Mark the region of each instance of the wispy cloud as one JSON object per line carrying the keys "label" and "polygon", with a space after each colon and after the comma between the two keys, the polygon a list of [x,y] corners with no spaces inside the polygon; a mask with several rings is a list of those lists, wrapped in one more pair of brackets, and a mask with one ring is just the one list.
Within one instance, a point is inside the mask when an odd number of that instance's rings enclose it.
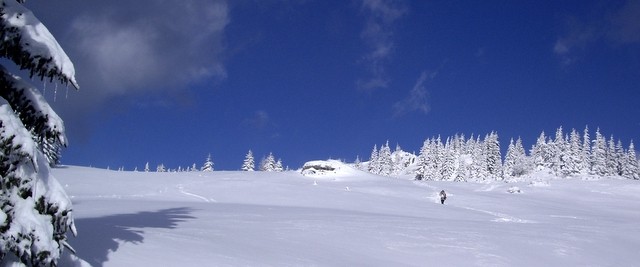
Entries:
{"label": "wispy cloud", "polygon": [[266,111],[262,110],[259,110],[254,113],[252,117],[245,119],[243,122],[244,125],[257,129],[263,129],[269,125],[270,123],[270,119],[269,115]]}
{"label": "wispy cloud", "polygon": [[407,97],[402,100],[397,102],[393,104],[394,113],[394,117],[398,117],[406,114],[412,112],[420,112],[426,115],[430,110],[430,106],[428,102],[428,93],[426,83],[436,77],[437,72],[433,72],[423,71],[410,91]]}
{"label": "wispy cloud", "polygon": [[570,17],[567,21],[567,31],[562,35],[558,37],[553,47],[553,52],[559,56],[563,65],[569,65],[575,62],[576,58],[583,52],[589,49],[590,46],[597,41],[604,40],[614,46],[640,43],[640,0],[627,0],[620,8],[612,10],[602,10],[599,16],[592,17],[587,20],[588,22],[582,21],[575,17]]}
{"label": "wispy cloud", "polygon": [[361,37],[368,46],[368,52],[362,57],[362,63],[366,66],[368,74],[368,78],[362,78],[357,81],[357,87],[362,90],[368,91],[372,91],[378,88],[384,88],[388,86],[389,79],[385,71],[385,65],[390,58],[394,49],[393,32],[393,26],[396,21],[406,14],[408,10],[402,1],[394,0],[362,0],[362,9],[367,15],[365,27],[361,33]]}

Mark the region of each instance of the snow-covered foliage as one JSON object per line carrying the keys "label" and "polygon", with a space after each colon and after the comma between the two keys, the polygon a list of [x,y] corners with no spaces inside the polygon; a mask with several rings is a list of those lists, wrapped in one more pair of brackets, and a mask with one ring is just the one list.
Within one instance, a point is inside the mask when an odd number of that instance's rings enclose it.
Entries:
{"label": "snow-covered foliage", "polygon": [[280,172],[284,171],[284,168],[281,159],[276,160],[274,155],[272,154],[274,153],[269,153],[269,155],[261,160],[260,167],[260,171],[271,172]]}
{"label": "snow-covered foliage", "polygon": [[[64,124],[37,89],[0,65],[0,95],[7,103],[0,106],[0,260],[2,266],[15,264],[33,266],[55,266],[64,248],[68,247],[66,234],[69,230],[75,235],[74,219],[71,215],[71,203],[64,190],[50,172],[49,165],[54,165],[58,162],[60,150],[66,143]],[[0,0],[0,56],[8,59],[23,69],[30,71],[31,76],[72,85],[78,89],[73,64],[47,29],[30,11],[14,0]]]}
{"label": "snow-covered foliage", "polygon": [[0,3],[0,12],[1,16],[0,25],[0,33],[2,36],[2,41],[0,44],[0,54],[16,63],[20,68],[29,70],[32,76],[37,76],[42,79],[47,78],[51,80],[56,79],[65,84],[70,83],[76,88],[79,88],[75,78],[75,70],[72,62],[58,43],[49,31],[34,15],[31,11],[14,0],[2,0]]}
{"label": "snow-covered foliage", "polygon": [[628,149],[624,149],[621,141],[615,142],[613,136],[607,141],[597,128],[594,140],[589,140],[589,131],[586,127],[582,136],[573,128],[568,136],[564,134],[562,127],[556,130],[555,139],[549,139],[543,131],[527,155],[519,137],[515,142],[511,139],[503,162],[497,133],[493,132],[485,136],[483,140],[471,137],[467,140],[462,134],[447,138],[444,144],[440,136],[425,140],[418,156],[403,151],[398,148],[389,156],[388,142],[378,150],[375,144],[369,161],[360,163],[361,168],[375,174],[387,176],[400,176],[406,174],[413,174],[416,180],[471,181],[479,182],[507,180],[513,181],[526,179],[535,173],[547,172],[557,177],[581,177],[585,179],[592,179],[589,175],[596,177],[619,176],[631,179],[640,179],[640,169],[633,142],[631,142]]}
{"label": "snow-covered foliage", "polygon": [[245,159],[241,168],[242,171],[254,171],[255,169],[255,162],[253,154],[251,150],[249,150],[245,157]]}
{"label": "snow-covered foliage", "polygon": [[413,172],[417,159],[416,155],[402,150],[398,145],[392,153],[388,141],[383,145],[381,146],[379,152],[377,149],[377,145],[375,145],[372,151],[370,160],[364,163],[360,162],[358,157],[358,164],[354,163],[354,167],[361,169],[365,169],[372,173],[387,176],[394,176],[406,174],[408,172]]}
{"label": "snow-covered foliage", "polygon": [[203,165],[201,170],[204,172],[209,172],[214,171],[214,164],[210,153],[205,160],[204,164]]}

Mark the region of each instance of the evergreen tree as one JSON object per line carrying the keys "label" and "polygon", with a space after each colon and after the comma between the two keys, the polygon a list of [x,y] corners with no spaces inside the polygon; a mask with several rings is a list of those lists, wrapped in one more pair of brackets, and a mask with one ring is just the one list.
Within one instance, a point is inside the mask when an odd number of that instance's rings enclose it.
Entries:
{"label": "evergreen tree", "polygon": [[166,168],[165,168],[164,164],[160,163],[162,164],[157,165],[156,172],[166,172]]}
{"label": "evergreen tree", "polygon": [[562,127],[559,127],[556,132],[555,139],[554,141],[549,143],[549,152],[551,153],[550,158],[551,159],[550,163],[550,167],[554,174],[561,175],[566,167],[566,142],[563,135],[563,131]]}
{"label": "evergreen tree", "polygon": [[473,161],[472,166],[472,176],[475,181],[485,181],[489,179],[489,174],[486,167],[487,163],[485,152],[485,148],[484,143],[480,140],[480,136],[478,136],[473,145],[472,154]]}
{"label": "evergreen tree", "polygon": [[[29,83],[0,66],[0,96],[3,100],[0,106],[0,218],[0,263],[11,266],[14,259],[27,266],[54,266],[67,243],[67,230],[76,233],[71,210],[71,202],[63,189],[48,169],[58,163],[60,151],[67,143],[63,121],[53,110],[39,91]],[[31,78],[70,84],[77,88],[73,65],[53,36],[31,11],[22,6],[23,1],[0,1],[0,56],[12,61],[21,69],[29,71]]]}
{"label": "evergreen tree", "polygon": [[275,164],[274,167],[274,171],[277,172],[283,172],[284,170],[283,166],[282,161],[281,159],[278,159]]}
{"label": "evergreen tree", "polygon": [[613,176],[613,175],[617,175],[618,157],[617,155],[615,142],[613,136],[612,134],[609,140],[606,150],[605,164],[606,168],[606,175]]}
{"label": "evergreen tree", "polygon": [[149,172],[150,171],[149,162],[146,162],[144,170],[145,172]]}
{"label": "evergreen tree", "polygon": [[211,154],[208,154],[208,155],[205,161],[203,166],[202,167],[201,171],[206,172],[210,172],[214,171],[214,164],[212,159]]}
{"label": "evergreen tree", "polygon": [[249,150],[245,157],[245,159],[241,168],[242,171],[254,171],[255,167],[254,157],[252,152],[253,151]]}
{"label": "evergreen tree", "polygon": [[276,162],[275,158],[271,152],[270,152],[268,156],[261,161],[260,168],[261,171],[271,172],[276,171]]}
{"label": "evergreen tree", "polygon": [[444,158],[442,162],[442,165],[440,169],[440,177],[446,181],[453,180],[456,178],[455,175],[457,171],[457,161],[456,163],[457,158],[455,154],[454,148],[449,138],[447,138],[444,148],[443,155],[444,153]]}
{"label": "evergreen tree", "polygon": [[585,126],[584,133],[583,132],[582,158],[583,164],[582,166],[581,173],[584,174],[591,172],[592,165],[591,148],[591,141],[588,126]]}
{"label": "evergreen tree", "polygon": [[634,179],[636,180],[640,179],[640,172],[638,159],[636,157],[635,147],[634,146],[633,141],[631,141],[628,149],[624,166],[623,171],[623,176],[630,179]]}
{"label": "evergreen tree", "polygon": [[368,171],[371,173],[375,174],[379,174],[380,173],[379,162],[379,153],[377,149],[377,145],[374,145],[374,147],[371,153],[369,162],[368,167]]}
{"label": "evergreen tree", "polygon": [[562,174],[565,176],[580,174],[584,168],[583,164],[583,145],[581,142],[580,137],[578,133],[575,129],[572,129],[569,139],[569,143],[568,148],[565,153],[566,162]]}
{"label": "evergreen tree", "polygon": [[536,144],[532,148],[530,153],[531,153],[532,162],[535,168],[537,169],[545,167],[549,167],[550,163],[550,155],[545,134],[543,131],[538,138]]}
{"label": "evergreen tree", "polygon": [[505,178],[515,177],[516,154],[514,141],[515,140],[511,139],[506,153],[505,158],[503,169],[503,171]]}
{"label": "evergreen tree", "polygon": [[389,148],[389,143],[387,140],[386,144],[381,147],[379,153],[379,164],[380,172],[379,174],[386,176],[390,176],[392,172],[393,168],[393,163],[391,155],[390,146]]}
{"label": "evergreen tree", "polygon": [[597,128],[593,147],[592,148],[592,163],[591,174],[599,176],[604,176],[608,175],[607,166],[607,151],[606,140],[600,132],[599,128]]}
{"label": "evergreen tree", "polygon": [[425,179],[428,166],[427,157],[428,157],[428,153],[430,153],[429,148],[429,143],[430,145],[429,139],[428,139],[424,141],[419,153],[417,161],[417,166],[415,180],[421,180]]}
{"label": "evergreen tree", "polygon": [[486,164],[487,162],[486,168],[488,173],[490,177],[496,180],[502,179],[502,162],[501,155],[500,146],[497,133],[493,132],[485,138],[485,145],[486,151],[485,149]]}

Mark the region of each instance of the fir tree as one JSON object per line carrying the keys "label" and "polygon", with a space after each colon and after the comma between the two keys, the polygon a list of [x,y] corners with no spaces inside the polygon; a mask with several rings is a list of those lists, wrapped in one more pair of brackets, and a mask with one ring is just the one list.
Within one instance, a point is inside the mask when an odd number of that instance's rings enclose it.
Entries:
{"label": "fir tree", "polygon": [[379,153],[379,165],[380,170],[379,174],[386,176],[390,176],[392,172],[393,168],[393,163],[391,155],[390,146],[389,148],[389,143],[387,140],[386,144],[381,147]]}
{"label": "fir tree", "polygon": [[[34,86],[0,66],[0,96],[3,100],[0,106],[0,196],[1,215],[0,226],[0,262],[11,267],[13,258],[21,261],[22,265],[35,266],[55,266],[64,247],[69,247],[66,241],[68,229],[75,235],[74,222],[71,211],[71,203],[63,188],[51,174],[49,168],[58,163],[60,151],[67,143],[63,122],[46,101],[44,97]],[[0,55],[42,81],[61,82],[78,88],[72,63],[52,35],[31,11],[22,6],[23,1],[0,1]]]}
{"label": "fir tree", "polygon": [[206,172],[210,172],[214,171],[214,164],[211,155],[212,154],[208,154],[207,158],[205,159],[205,163],[204,163],[201,171]]}
{"label": "fir tree", "polygon": [[640,179],[640,171],[637,157],[636,156],[635,148],[633,142],[634,141],[631,141],[628,149],[622,175],[627,178],[636,180]]}
{"label": "fir tree", "polygon": [[499,180],[497,179],[502,179],[502,161],[501,157],[500,146],[497,133],[493,132],[485,138],[485,146],[486,150],[485,152],[487,165],[486,166],[488,174],[494,179]]}
{"label": "fir tree", "polygon": [[417,161],[417,168],[416,173],[415,180],[421,180],[426,179],[426,175],[428,166],[428,155],[430,152],[429,148],[430,144],[430,139],[428,139],[424,141],[419,153]]}
{"label": "fir tree", "polygon": [[511,177],[515,177],[516,154],[514,141],[515,140],[511,139],[506,153],[504,163],[503,170],[505,178]]}
{"label": "fir tree", "polygon": [[374,145],[374,147],[371,153],[369,162],[368,167],[368,171],[371,173],[375,174],[379,174],[380,172],[379,165],[379,153],[377,149],[377,145]]}
{"label": "fir tree", "polygon": [[600,128],[597,128],[593,147],[592,148],[592,163],[591,174],[599,176],[604,176],[608,175],[607,166],[607,150],[606,141],[600,132]]}
{"label": "fir tree", "polygon": [[261,161],[260,168],[261,171],[270,172],[272,172],[276,170],[276,162],[275,158],[271,152],[270,152],[268,156]]}
{"label": "fir tree", "polygon": [[149,172],[150,171],[149,162],[146,162],[144,169],[145,172]]}
{"label": "fir tree", "polygon": [[549,150],[547,145],[546,138],[544,131],[543,131],[538,138],[535,144],[532,148],[530,153],[531,153],[532,162],[535,168],[537,169],[549,166],[550,158],[550,153],[548,153]]}
{"label": "fir tree", "polygon": [[588,126],[585,126],[584,133],[583,132],[582,158],[583,164],[582,166],[581,173],[584,174],[591,172],[592,165],[591,148],[591,141]]}
{"label": "fir tree", "polygon": [[242,171],[254,171],[255,169],[255,165],[254,158],[253,154],[251,150],[249,150],[245,157],[245,159],[241,168]]}
{"label": "fir tree", "polygon": [[614,175],[618,175],[617,170],[618,162],[618,158],[619,158],[616,151],[616,145],[613,136],[612,134],[609,140],[606,150],[605,164],[606,168],[606,175],[612,176]]}
{"label": "fir tree", "polygon": [[572,129],[569,139],[568,149],[566,150],[564,158],[566,158],[565,167],[562,173],[564,176],[575,175],[581,173],[584,168],[583,164],[583,160],[584,154],[582,150],[584,145],[581,142],[580,137],[578,133],[575,129]]}
{"label": "fir tree", "polygon": [[283,172],[284,170],[283,166],[282,161],[281,159],[278,159],[275,164],[274,167],[274,171],[277,172]]}

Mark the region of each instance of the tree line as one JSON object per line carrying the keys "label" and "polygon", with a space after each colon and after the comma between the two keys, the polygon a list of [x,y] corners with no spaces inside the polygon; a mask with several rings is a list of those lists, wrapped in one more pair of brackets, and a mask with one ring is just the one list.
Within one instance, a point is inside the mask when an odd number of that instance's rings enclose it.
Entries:
{"label": "tree line", "polygon": [[411,166],[416,180],[475,181],[510,180],[540,171],[545,171],[558,177],[585,176],[603,177],[608,176],[618,176],[630,179],[640,179],[640,169],[633,141],[625,148],[620,140],[615,140],[613,136],[608,139],[603,136],[598,128],[593,139],[587,126],[581,134],[573,128],[567,135],[560,126],[552,139],[542,132],[527,154],[520,138],[510,141],[503,159],[497,132],[492,132],[481,139],[480,136],[467,138],[463,135],[456,135],[443,140],[440,136],[426,139],[417,156],[401,151],[398,146],[395,152],[391,152],[388,142],[378,150],[375,144],[368,163],[361,163],[358,157],[355,163],[356,167],[373,173],[387,176],[400,174]]}

